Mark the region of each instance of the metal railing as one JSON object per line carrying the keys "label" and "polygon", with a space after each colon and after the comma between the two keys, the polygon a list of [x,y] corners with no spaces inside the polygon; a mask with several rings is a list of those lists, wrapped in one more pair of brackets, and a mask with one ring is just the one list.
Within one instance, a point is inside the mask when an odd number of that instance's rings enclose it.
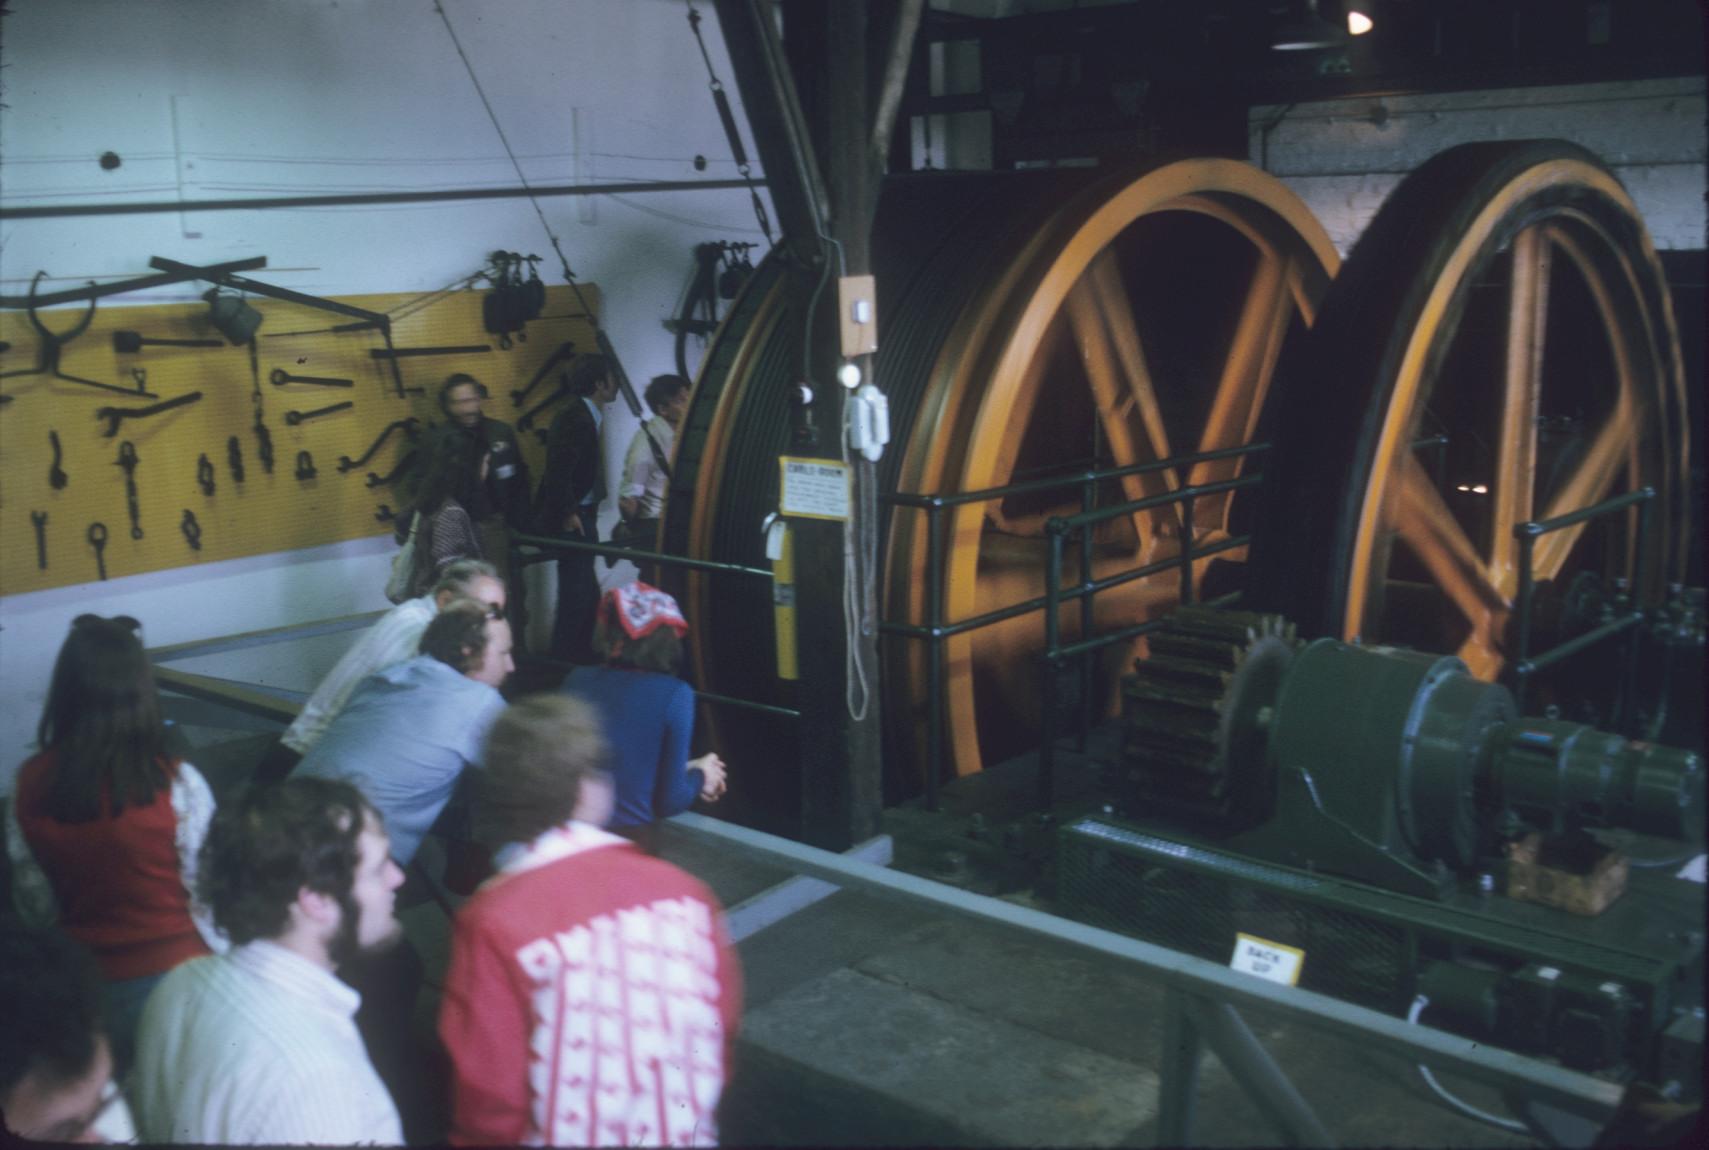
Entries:
{"label": "metal railing", "polygon": [[[1583,1141],[1614,1114],[1623,1094],[1621,1085],[1312,991],[1269,981],[1221,964],[1090,925],[689,812],[668,820],[669,825],[742,852],[744,856],[851,890],[986,922],[1132,964],[1164,985],[1167,994],[1160,1065],[1158,1139],[1160,1145],[1191,1145],[1201,1047],[1210,1046],[1289,1145],[1333,1146],[1331,1134],[1241,1017],[1239,1007],[1273,1009],[1289,1020],[1367,1048],[1397,1053],[1416,1063],[1469,1075],[1531,1105],[1551,1107],[1577,1118]],[[1535,1115],[1528,1109],[1521,1114],[1530,1125]]]}
{"label": "metal railing", "polygon": [[[1154,624],[1144,624],[1109,637],[1087,638],[1067,649],[1058,646],[1058,617],[1063,600],[1081,598],[1083,635],[1091,632],[1094,593],[1177,567],[1182,570],[1183,600],[1191,603],[1193,561],[1246,544],[1244,535],[1197,551],[1192,544],[1192,503],[1198,497],[1251,487],[1260,481],[1256,474],[1210,484],[1187,485],[1165,493],[1104,508],[1095,508],[1099,482],[1174,470],[1206,462],[1238,460],[1268,451],[1270,445],[1260,443],[1108,469],[1085,471],[954,494],[892,493],[881,498],[892,506],[922,510],[926,513],[927,551],[924,624],[883,621],[880,633],[927,641],[928,740],[925,801],[928,810],[937,810],[944,737],[943,692],[943,645],[948,639],[1039,611],[1046,611],[1046,736],[1040,746],[1040,808],[1048,805],[1051,746],[1054,742],[1055,672],[1067,657],[1082,655],[1081,747],[1089,724],[1090,651],[1146,633]],[[1082,582],[1065,591],[1061,586],[1061,534],[1052,535],[1054,586],[1047,580],[1047,594],[952,622],[944,622],[944,512],[965,506],[1025,494],[1034,494],[1079,486],[1083,511],[1070,519],[1053,518],[1045,526],[1093,522],[1186,502],[1180,555],[1099,579],[1092,579],[1092,533],[1084,531],[1080,553]]]}
{"label": "metal railing", "polygon": [[[1512,674],[1516,707],[1523,714],[1529,688],[1536,673],[1624,632],[1633,631],[1627,645],[1624,667],[1618,683],[1614,713],[1616,729],[1625,727],[1633,718],[1631,706],[1636,684],[1639,648],[1636,630],[1645,617],[1639,601],[1647,574],[1645,556],[1651,524],[1651,506],[1657,492],[1648,486],[1547,520],[1522,522],[1513,526],[1513,534],[1518,544],[1518,584],[1515,607],[1518,623]],[[1615,617],[1540,654],[1530,654],[1535,590],[1534,553],[1537,540],[1545,535],[1634,507],[1637,513],[1629,608]]]}
{"label": "metal railing", "polygon": [[[514,574],[528,566],[561,558],[561,552],[577,552],[629,560],[639,567],[645,564],[674,567],[688,570],[766,580],[770,584],[774,573],[769,569],[675,555],[610,543],[592,543],[513,531],[509,538],[509,569]],[[696,699],[714,704],[797,720],[801,713],[796,709],[695,689]],[[512,594],[511,600],[517,605],[516,628],[519,632],[526,623],[525,596]],[[532,656],[535,661],[566,667],[570,665],[551,658]],[[533,551],[522,551],[529,546]]]}

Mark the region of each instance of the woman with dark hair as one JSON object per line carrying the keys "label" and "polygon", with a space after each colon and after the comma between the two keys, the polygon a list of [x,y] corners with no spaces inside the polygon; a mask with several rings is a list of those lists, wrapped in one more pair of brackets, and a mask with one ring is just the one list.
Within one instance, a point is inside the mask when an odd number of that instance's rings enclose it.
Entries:
{"label": "woman with dark hair", "polygon": [[608,591],[600,601],[594,631],[595,652],[605,659],[603,665],[577,667],[566,677],[562,689],[595,705],[610,745],[610,765],[616,789],[615,808],[608,825],[611,830],[647,843],[653,823],[688,809],[696,798],[715,802],[726,790],[725,765],[715,752],[688,760],[694,713],[694,690],[676,675],[687,625],[671,595],[636,581]]}
{"label": "woman with dark hair", "polygon": [[469,509],[479,507],[488,467],[488,456],[482,445],[464,435],[442,435],[432,442],[413,503],[414,514],[401,517],[397,529],[400,542],[413,533],[415,540],[415,568],[409,598],[426,594],[438,580],[445,567],[459,559],[485,559],[478,529]]}
{"label": "woman with dark hair", "polygon": [[41,752],[21,766],[8,812],[7,840],[17,910],[38,925],[57,919],[63,931],[92,950],[105,978],[104,1013],[117,1064],[126,1067],[143,1004],[155,983],[179,963],[227,946],[195,897],[196,860],[215,805],[210,789],[196,768],[169,755],[152,672],[132,618],[83,615],[74,620],[56,662],[37,734]]}

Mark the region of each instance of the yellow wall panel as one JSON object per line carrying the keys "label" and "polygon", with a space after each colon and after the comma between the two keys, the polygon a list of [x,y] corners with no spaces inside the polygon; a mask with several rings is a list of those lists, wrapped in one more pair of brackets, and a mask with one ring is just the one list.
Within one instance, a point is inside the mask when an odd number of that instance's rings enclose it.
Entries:
{"label": "yellow wall panel", "polygon": [[[375,312],[397,311],[392,340],[397,348],[485,344],[489,352],[399,358],[404,385],[422,392],[398,398],[389,365],[369,353],[386,345],[378,332],[324,333],[349,317],[265,298],[246,298],[265,317],[256,340],[260,411],[274,446],[271,474],[260,461],[250,354],[248,347],[115,349],[113,332],[123,330],[154,338],[217,339],[204,303],[97,309],[89,328],[65,346],[59,366],[64,373],[131,389],[138,369],[158,399],[118,394],[42,375],[18,375],[0,382],[0,502],[0,595],[97,580],[96,554],[87,537],[92,523],[106,524],[105,568],[108,578],[331,543],[387,532],[374,515],[380,504],[401,507],[395,486],[367,486],[368,474],[385,475],[418,444],[396,431],[366,465],[340,473],[340,457],[359,458],[389,423],[414,415],[422,428],[445,419],[437,407],[437,388],[452,372],[469,372],[489,388],[486,415],[516,425],[522,412],[552,394],[563,365],[544,378],[520,408],[511,397],[565,341],[574,341],[578,352],[595,351],[594,330],[572,288],[549,288],[541,319],[528,323],[527,338],[506,349],[482,327],[482,292],[455,292],[417,309],[418,295],[349,296],[339,301]],[[0,312],[0,372],[24,372],[36,365],[40,343],[24,312]],[[137,408],[197,391],[200,401],[150,417],[125,420],[111,438],[96,413],[104,407]],[[141,538],[133,538],[120,451],[126,441],[133,443]],[[275,368],[296,375],[350,379],[351,389],[270,382]],[[545,454],[539,436],[519,428],[519,442],[537,483]],[[347,401],[353,408],[291,426],[286,415]],[[50,331],[74,327],[82,307],[41,313]],[[66,485],[52,487],[50,430],[59,434]],[[46,569],[40,569],[31,512],[46,512]],[[180,526],[187,508],[200,524],[200,550],[192,549]],[[206,495],[198,482],[198,460],[204,454],[214,467],[214,493]],[[233,479],[227,441],[235,435],[241,447],[244,481]],[[315,477],[296,477],[299,451],[311,453]],[[583,284],[582,297],[597,312],[598,289]],[[533,426],[544,429],[561,403],[538,415]]]}

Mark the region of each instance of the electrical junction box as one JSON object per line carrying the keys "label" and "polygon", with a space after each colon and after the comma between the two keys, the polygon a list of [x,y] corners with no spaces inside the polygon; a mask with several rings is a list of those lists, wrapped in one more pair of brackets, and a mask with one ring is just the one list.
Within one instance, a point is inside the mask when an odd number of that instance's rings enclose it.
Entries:
{"label": "electrical junction box", "polygon": [[877,347],[876,291],[875,278],[871,275],[839,277],[838,284],[839,324],[841,356],[850,359],[875,352]]}

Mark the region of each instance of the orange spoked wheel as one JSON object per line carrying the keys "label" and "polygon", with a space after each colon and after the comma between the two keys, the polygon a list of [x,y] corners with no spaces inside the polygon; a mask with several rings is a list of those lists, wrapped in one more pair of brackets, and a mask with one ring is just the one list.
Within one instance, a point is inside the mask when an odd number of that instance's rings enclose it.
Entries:
{"label": "orange spoked wheel", "polygon": [[[1628,195],[1604,165],[1574,145],[1545,141],[1465,145],[1441,154],[1410,175],[1378,212],[1325,299],[1318,324],[1281,364],[1264,508],[1251,547],[1251,602],[1295,617],[1305,634],[1354,637],[1458,654],[1481,677],[1493,680],[1512,670],[1519,564],[1514,524],[1554,518],[1644,486],[1655,488],[1651,526],[1640,563],[1635,509],[1566,528],[1536,539],[1532,573],[1545,593],[1588,578],[1606,585],[1642,570],[1638,598],[1654,603],[1684,570],[1688,526],[1686,394],[1670,298],[1660,263]],[[1447,437],[1438,468],[1417,443]]]}
{"label": "orange spoked wheel", "polygon": [[[1062,173],[899,179],[887,185],[873,245],[882,327],[876,376],[891,399],[892,445],[879,473],[881,490],[950,494],[1242,445],[1252,440],[1279,356],[1309,325],[1338,262],[1332,244],[1301,201],[1275,180],[1239,162],[1205,158],[1114,174]],[[776,455],[788,450],[787,390],[799,376],[804,302],[788,298],[764,264],[709,354],[688,417],[664,530],[667,547],[704,557],[764,565],[759,522],[776,503]],[[949,772],[969,774],[1035,743],[1042,694],[1043,615],[1036,611],[949,641],[945,650]],[[1082,509],[1078,486],[966,505],[945,519],[943,619],[952,622],[1025,602],[1043,593],[1046,519]],[[771,671],[769,588],[740,589],[718,575],[689,585],[702,688],[782,701],[789,693]],[[923,643],[887,638],[884,671],[890,796],[919,787],[926,707]],[[925,513],[899,507],[881,522],[883,616],[919,624],[928,617]],[[1114,520],[1095,536],[1093,575],[1103,575],[1178,554],[1184,525],[1177,506]],[[1099,594],[1096,627],[1144,621],[1178,602],[1180,578],[1171,571]],[[1105,483],[1094,495],[1104,505],[1236,474],[1246,463],[1222,461]],[[1207,497],[1195,506],[1195,546],[1227,539],[1235,502]],[[1110,651],[1094,689],[1113,705],[1116,677],[1135,652]],[[1078,608],[1064,612],[1064,637],[1077,635]]]}

